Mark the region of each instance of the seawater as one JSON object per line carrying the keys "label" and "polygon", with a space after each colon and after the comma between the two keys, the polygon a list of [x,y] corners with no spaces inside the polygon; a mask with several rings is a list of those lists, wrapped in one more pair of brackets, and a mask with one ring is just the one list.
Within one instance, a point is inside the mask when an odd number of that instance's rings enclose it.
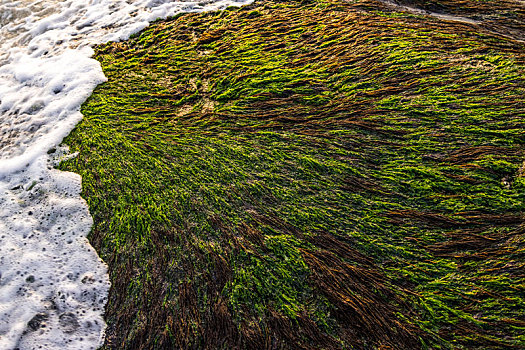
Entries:
{"label": "seawater", "polygon": [[106,266],[86,239],[92,225],[92,220],[85,201],[80,197],[81,179],[79,175],[56,170],[55,165],[66,157],[75,157],[60,143],[81,119],[80,106],[89,96],[95,87],[106,80],[98,62],[92,58],[93,45],[110,41],[120,41],[143,29],[154,19],[167,17],[182,12],[195,12],[217,10],[248,3],[253,0],[226,0],[195,2],[153,0],[0,0],[0,350],[17,349],[95,349],[103,344],[105,327],[103,315],[110,284]]}

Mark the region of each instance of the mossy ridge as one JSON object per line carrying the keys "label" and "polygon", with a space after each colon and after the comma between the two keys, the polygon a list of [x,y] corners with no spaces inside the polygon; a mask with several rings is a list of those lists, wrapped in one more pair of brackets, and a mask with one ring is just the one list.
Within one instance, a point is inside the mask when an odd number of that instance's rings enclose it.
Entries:
{"label": "mossy ridge", "polygon": [[96,53],[108,78],[83,107],[84,119],[66,141],[80,156],[60,166],[83,175],[83,192],[96,222],[90,240],[110,267],[113,286],[107,311],[109,327],[106,348],[378,348],[383,347],[504,348],[524,346],[523,199],[524,56],[521,44],[474,32],[472,27],[389,12],[362,12],[363,6],[373,8],[378,3],[361,1],[357,5],[337,2],[270,2],[209,14],[188,14],[156,23],[129,41],[101,46]]}

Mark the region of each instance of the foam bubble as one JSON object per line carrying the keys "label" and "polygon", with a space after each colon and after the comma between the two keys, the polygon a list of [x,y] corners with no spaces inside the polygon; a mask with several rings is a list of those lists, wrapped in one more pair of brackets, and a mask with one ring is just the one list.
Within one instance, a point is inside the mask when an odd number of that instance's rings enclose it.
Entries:
{"label": "foam bubble", "polygon": [[[226,0],[195,2],[160,0],[0,0],[0,319],[0,349],[95,349],[103,343],[105,326],[102,315],[110,285],[106,267],[86,239],[92,224],[86,203],[80,196],[81,180],[78,175],[55,170],[54,166],[64,152],[59,146],[62,140],[81,119],[80,105],[105,78],[98,62],[92,59],[92,45],[109,41],[126,39],[132,34],[146,27],[150,21],[179,13],[221,9],[250,2]],[[54,154],[48,154],[49,149],[58,149]]]}

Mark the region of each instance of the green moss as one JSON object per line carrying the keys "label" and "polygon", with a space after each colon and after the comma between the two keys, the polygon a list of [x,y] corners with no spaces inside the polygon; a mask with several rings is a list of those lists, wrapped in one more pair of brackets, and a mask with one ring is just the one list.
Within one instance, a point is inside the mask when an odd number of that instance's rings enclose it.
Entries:
{"label": "green moss", "polygon": [[108,79],[81,108],[85,118],[65,141],[79,156],[60,165],[61,169],[79,172],[83,179],[83,194],[96,221],[90,239],[109,266],[113,285],[107,312],[109,326],[107,348],[226,348],[259,348],[271,345],[286,348],[378,348],[385,345],[400,348],[503,348],[524,346],[523,203],[524,59],[520,44],[476,32],[459,24],[438,22],[399,13],[385,16],[361,9],[371,4],[268,2],[216,13],[183,15],[157,22],[128,41],[100,46],[96,54]]}

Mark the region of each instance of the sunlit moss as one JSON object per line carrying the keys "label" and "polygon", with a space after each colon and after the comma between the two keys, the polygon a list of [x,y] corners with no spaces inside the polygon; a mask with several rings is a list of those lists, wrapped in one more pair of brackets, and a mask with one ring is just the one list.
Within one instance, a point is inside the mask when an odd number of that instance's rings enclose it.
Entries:
{"label": "sunlit moss", "polygon": [[522,45],[455,23],[446,23],[401,13],[369,11],[370,2],[266,2],[216,13],[183,15],[157,22],[128,41],[100,46],[96,54],[108,79],[81,108],[85,118],[65,141],[80,156],[60,166],[83,175],[83,192],[96,222],[90,239],[109,266],[113,285],[107,312],[109,326],[107,348],[191,348],[259,348],[272,344],[285,348],[377,348],[382,347],[502,348],[524,346],[523,218],[524,63]]}

